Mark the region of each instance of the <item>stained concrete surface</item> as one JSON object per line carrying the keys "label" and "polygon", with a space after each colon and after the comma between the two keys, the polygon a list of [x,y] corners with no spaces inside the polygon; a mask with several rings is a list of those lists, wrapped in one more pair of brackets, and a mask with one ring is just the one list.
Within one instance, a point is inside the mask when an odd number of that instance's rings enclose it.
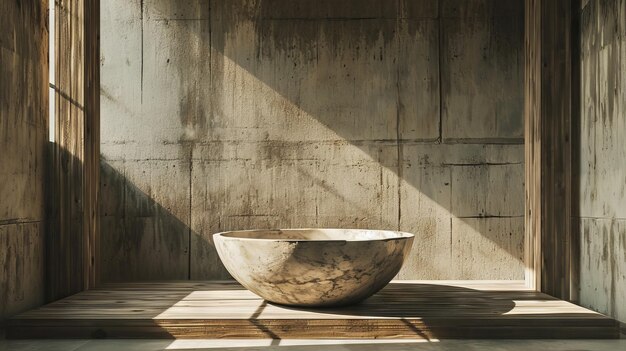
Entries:
{"label": "stained concrete surface", "polygon": [[417,234],[412,255],[398,277],[405,279],[523,279],[523,178],[522,81],[523,1],[483,0],[393,0],[309,1],[211,0],[115,0],[102,2],[101,112],[102,124],[102,279],[108,281],[171,279],[228,279],[211,240],[212,233],[228,230],[263,228],[320,227],[393,229]]}
{"label": "stained concrete surface", "polygon": [[30,1],[26,2],[2,1],[0,5],[0,322],[8,316],[36,306],[43,302],[44,286],[44,182],[46,163],[45,157],[48,137],[48,76],[47,67],[48,33],[46,10],[48,1]]}
{"label": "stained concrete surface", "polygon": [[578,223],[581,235],[580,244],[580,301],[582,305],[609,315],[621,321],[626,321],[626,88],[626,0],[607,1],[590,0],[583,2],[581,27],[581,105],[580,142],[580,209]]}

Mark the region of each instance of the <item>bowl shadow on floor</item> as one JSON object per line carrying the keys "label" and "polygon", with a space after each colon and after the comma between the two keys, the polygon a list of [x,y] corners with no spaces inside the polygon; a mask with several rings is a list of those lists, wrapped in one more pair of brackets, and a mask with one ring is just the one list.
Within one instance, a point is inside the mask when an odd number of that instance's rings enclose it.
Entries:
{"label": "bowl shadow on floor", "polygon": [[[485,319],[491,321],[497,320],[515,307],[514,299],[532,298],[534,293],[521,291],[484,291],[448,285],[393,282],[371,297],[355,304],[335,307],[302,307],[281,305],[265,301],[249,320],[266,335],[273,339],[281,339],[281,331],[275,331],[262,318],[263,310],[270,306],[274,308],[285,309],[296,313],[301,312],[305,315],[311,312],[310,319],[318,318],[319,314],[324,314],[324,318],[345,321],[349,324],[354,322],[354,329],[348,326],[346,330],[329,330],[328,338],[358,335],[363,338],[370,339],[381,337],[382,329],[390,327],[399,333],[397,337],[421,339],[423,341],[436,341],[440,337],[448,336],[451,328],[470,325]],[[366,331],[371,328],[371,335]],[[384,337],[394,337],[392,334]],[[363,320],[369,321],[363,324]],[[472,334],[471,329],[468,336]]]}
{"label": "bowl shadow on floor", "polygon": [[203,282],[114,284],[79,294],[32,311],[11,322],[6,336],[14,339],[37,338],[111,338],[116,339],[139,338],[156,338],[168,340],[184,349],[195,348],[192,340],[170,340],[175,339],[219,339],[262,340],[258,346],[298,346],[288,340],[299,339],[350,339],[367,344],[379,339],[400,339],[409,343],[438,341],[448,339],[580,339],[617,338],[619,330],[616,321],[541,293],[524,289],[520,282],[421,282],[397,281],[391,283],[377,294],[359,304],[332,308],[302,308],[276,305],[263,300],[234,282]]}
{"label": "bowl shadow on floor", "polygon": [[[381,324],[371,323],[372,333],[369,337],[366,329],[359,337],[374,338],[375,333],[383,333],[385,338],[393,337],[437,341],[441,339],[515,339],[599,338],[612,336],[610,320],[596,324],[595,313],[579,310],[565,302],[536,291],[495,288],[481,290],[458,286],[438,284],[428,284],[393,282],[378,293],[360,303],[348,306],[329,308],[306,308],[269,304],[273,306],[289,310],[325,314],[324,319],[334,315],[339,320],[379,320]],[[263,319],[255,319],[255,325],[268,331],[268,337],[277,338],[281,334],[268,328]],[[329,330],[328,338],[343,337],[342,331]],[[594,328],[603,329],[603,332],[592,332]],[[391,334],[386,334],[385,328],[392,330]],[[358,321],[355,330],[359,330]]]}
{"label": "bowl shadow on floor", "polygon": [[409,283],[391,283],[383,289],[369,298],[355,304],[335,307],[312,308],[289,306],[270,303],[275,306],[289,310],[334,315],[341,319],[361,319],[358,317],[377,319],[390,319],[400,321],[406,328],[405,333],[414,334],[416,338],[427,340],[437,339],[438,335],[430,326],[437,326],[446,325],[453,321],[480,319],[487,317],[497,319],[513,309],[516,305],[512,297],[517,297],[524,292],[498,291],[484,291],[449,285]]}
{"label": "bowl shadow on floor", "polygon": [[[295,310],[351,316],[402,318],[412,318],[430,316],[445,316],[487,314],[500,315],[509,311],[514,308],[515,304],[511,297],[511,291],[485,291],[450,285],[395,282],[392,282],[376,294],[362,301],[352,304],[334,307],[314,307],[308,308],[270,303],[283,308]],[[515,290],[514,295],[518,296],[521,292]]]}

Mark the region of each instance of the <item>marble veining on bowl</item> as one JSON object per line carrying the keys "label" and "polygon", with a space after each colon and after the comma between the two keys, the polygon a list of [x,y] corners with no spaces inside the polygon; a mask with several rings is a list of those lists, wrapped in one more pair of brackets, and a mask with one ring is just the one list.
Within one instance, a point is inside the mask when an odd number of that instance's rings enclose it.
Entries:
{"label": "marble veining on bowl", "polygon": [[280,230],[255,230],[226,232],[214,234],[213,239],[220,258],[231,275],[243,286],[270,302],[287,305],[312,307],[348,305],[360,302],[383,288],[399,271],[412,246],[414,234],[392,231],[345,229],[282,229]]}

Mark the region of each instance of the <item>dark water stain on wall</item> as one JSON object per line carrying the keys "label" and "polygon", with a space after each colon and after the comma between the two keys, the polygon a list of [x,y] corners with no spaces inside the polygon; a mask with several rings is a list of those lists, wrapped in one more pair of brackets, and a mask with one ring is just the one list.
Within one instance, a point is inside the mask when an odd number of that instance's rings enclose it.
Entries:
{"label": "dark water stain on wall", "polygon": [[626,37],[626,0],[589,0],[581,11],[581,88],[580,175],[580,223],[585,241],[581,240],[582,259],[588,263],[581,266],[581,303],[624,321],[626,317],[624,295],[626,291],[626,259],[626,248],[622,244],[625,233],[626,209],[623,205],[626,200],[625,186],[626,180],[626,133],[624,127],[626,123],[626,92],[624,88],[626,79],[626,61],[623,56]]}

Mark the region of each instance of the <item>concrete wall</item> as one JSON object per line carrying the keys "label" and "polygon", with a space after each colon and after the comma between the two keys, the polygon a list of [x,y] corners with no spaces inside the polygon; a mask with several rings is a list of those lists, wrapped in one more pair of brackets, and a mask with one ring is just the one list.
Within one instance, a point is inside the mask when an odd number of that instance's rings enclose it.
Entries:
{"label": "concrete wall", "polygon": [[48,53],[47,0],[22,2],[0,1],[0,321],[9,316],[42,303],[44,294],[44,183],[45,155],[48,137],[48,71]]}
{"label": "concrete wall", "polygon": [[580,300],[583,305],[610,315],[622,321],[626,321],[626,39],[626,0],[590,0],[583,2],[582,19],[581,106],[580,188],[581,274]]}
{"label": "concrete wall", "polygon": [[344,1],[274,0],[113,0],[102,2],[101,100],[102,106],[102,280],[181,279],[219,279],[228,277],[211,243],[211,234],[223,230],[278,227],[343,227],[399,229],[417,234],[411,257],[400,274],[401,279],[523,279],[523,167],[522,73],[523,1],[473,0],[348,0]]}

